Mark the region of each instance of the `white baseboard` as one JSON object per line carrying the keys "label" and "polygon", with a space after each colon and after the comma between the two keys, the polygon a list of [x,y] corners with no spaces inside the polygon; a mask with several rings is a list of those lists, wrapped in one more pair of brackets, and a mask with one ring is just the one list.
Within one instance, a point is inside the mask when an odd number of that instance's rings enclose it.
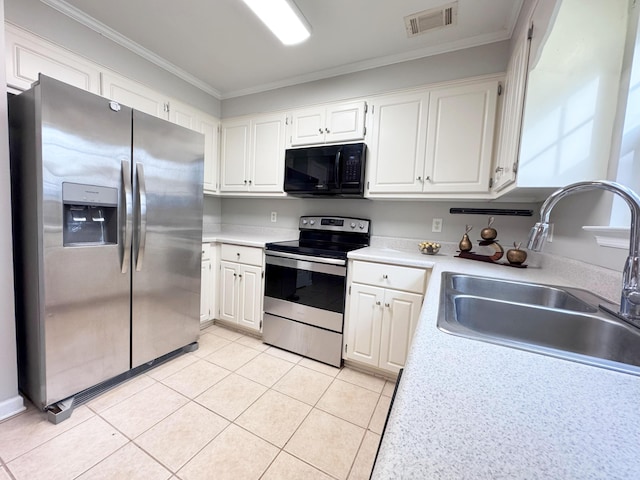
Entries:
{"label": "white baseboard", "polygon": [[23,398],[19,395],[14,396],[1,402],[0,403],[0,421],[22,412],[26,409]]}

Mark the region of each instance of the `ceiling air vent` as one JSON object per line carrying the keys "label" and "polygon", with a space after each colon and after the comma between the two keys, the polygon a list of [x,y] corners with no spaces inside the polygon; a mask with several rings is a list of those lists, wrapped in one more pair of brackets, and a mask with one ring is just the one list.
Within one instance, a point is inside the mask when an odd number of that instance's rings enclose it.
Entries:
{"label": "ceiling air vent", "polygon": [[449,26],[455,24],[457,20],[457,1],[449,4],[436,8],[423,11],[404,17],[407,36],[411,37],[425,33],[432,30]]}

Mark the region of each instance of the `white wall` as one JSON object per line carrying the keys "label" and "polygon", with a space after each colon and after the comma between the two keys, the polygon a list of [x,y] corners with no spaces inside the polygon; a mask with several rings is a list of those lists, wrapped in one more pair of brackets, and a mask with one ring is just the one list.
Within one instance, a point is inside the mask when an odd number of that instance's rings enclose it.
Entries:
{"label": "white wall", "polygon": [[[449,209],[453,207],[496,208],[510,208],[533,209],[536,213],[538,205],[524,204],[457,202],[402,201],[386,201],[358,199],[298,199],[294,198],[278,199],[238,199],[224,198],[222,202],[222,217],[224,225],[272,227],[297,230],[299,217],[303,215],[336,215],[372,219],[372,235],[393,238],[406,238],[444,242],[459,242],[464,232],[464,224],[472,224],[474,228],[470,235],[473,240],[480,239],[479,232],[487,223],[487,216],[450,214]],[[509,247],[515,241],[525,243],[530,229],[535,222],[534,217],[518,217],[496,216],[494,226],[499,232],[498,239],[504,247]],[[432,218],[443,218],[443,229],[441,233],[431,233]],[[277,212],[278,221],[274,223],[270,221],[271,212]]]}
{"label": "white wall", "polygon": [[[12,243],[9,151],[6,88],[3,87],[3,93],[0,97],[0,286],[0,347],[0,420],[19,412],[24,408],[23,400],[18,394],[14,296]],[[0,51],[4,53],[4,39],[3,0],[0,0]],[[0,85],[6,85],[5,63],[0,61]]]}
{"label": "white wall", "polygon": [[503,41],[477,47],[456,51],[340,76],[292,86],[261,93],[222,100],[222,114],[224,118],[253,113],[264,112],[383,93],[398,89],[414,87],[444,81],[505,71],[508,59],[509,41]]}
{"label": "white wall", "polygon": [[6,20],[17,25],[92,61],[146,85],[155,90],[188,104],[217,117],[220,117],[220,101],[143,58],[37,0],[5,0],[5,14]]}

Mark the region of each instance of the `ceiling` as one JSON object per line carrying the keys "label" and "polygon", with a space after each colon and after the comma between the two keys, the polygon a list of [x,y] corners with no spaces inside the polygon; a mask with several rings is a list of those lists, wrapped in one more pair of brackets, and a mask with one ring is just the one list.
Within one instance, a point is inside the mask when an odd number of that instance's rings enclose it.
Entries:
{"label": "ceiling", "polygon": [[312,27],[312,35],[306,42],[293,46],[283,46],[241,0],[189,0],[180,2],[173,0],[41,0],[161,66],[220,99],[224,99],[333,76],[503,40],[510,38],[523,0],[458,0],[457,24],[408,38],[403,20],[404,16],[447,4],[452,0],[296,0],[296,4]]}

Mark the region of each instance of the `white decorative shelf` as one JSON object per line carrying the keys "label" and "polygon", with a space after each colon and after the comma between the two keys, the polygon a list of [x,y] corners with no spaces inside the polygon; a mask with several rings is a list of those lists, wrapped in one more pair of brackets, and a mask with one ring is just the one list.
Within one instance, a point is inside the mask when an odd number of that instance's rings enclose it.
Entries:
{"label": "white decorative shelf", "polygon": [[583,230],[594,233],[595,238],[599,246],[628,250],[629,248],[630,227],[592,226],[582,226]]}

